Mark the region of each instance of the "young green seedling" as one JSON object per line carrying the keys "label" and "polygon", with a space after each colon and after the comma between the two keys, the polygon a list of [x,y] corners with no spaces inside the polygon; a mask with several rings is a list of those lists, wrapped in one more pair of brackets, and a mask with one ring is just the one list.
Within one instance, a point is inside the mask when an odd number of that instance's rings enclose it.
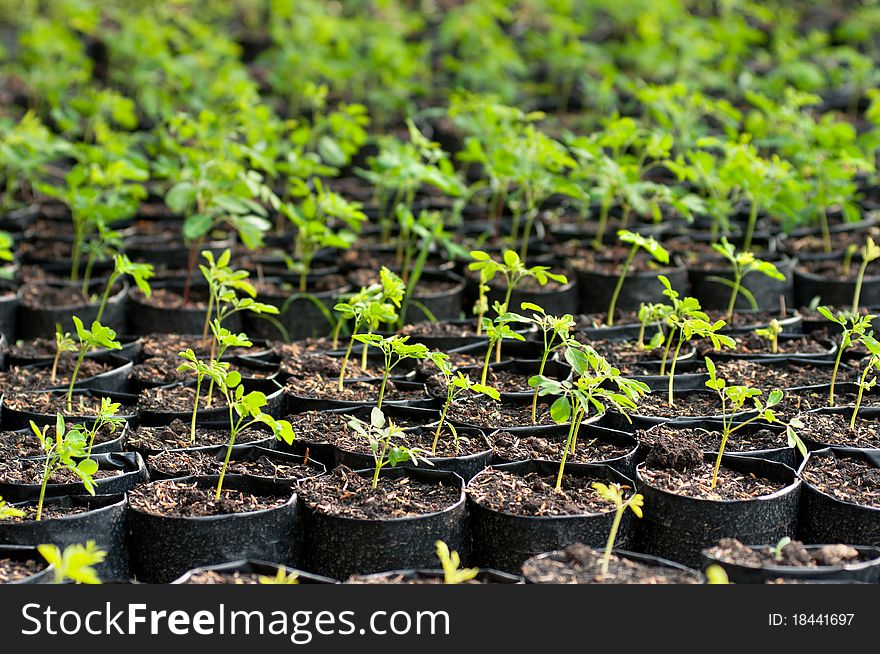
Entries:
{"label": "young green seedling", "polygon": [[150,264],[132,262],[126,254],[115,254],[114,259],[114,268],[109,277],[104,290],[96,317],[96,321],[100,322],[107,304],[111,290],[117,281],[121,278],[127,276],[132,278],[145,297],[151,297],[151,287],[148,280],[154,276],[154,267]]}
{"label": "young green seedling", "polygon": [[461,560],[457,551],[450,551],[448,545],[444,542],[439,540],[435,542],[436,552],[441,564],[444,575],[444,584],[451,585],[455,585],[463,583],[473,579],[479,574],[479,568],[461,568]]}
{"label": "young green seedling", "polygon": [[492,259],[490,255],[482,251],[471,251],[470,255],[475,260],[469,264],[469,270],[485,272],[487,283],[494,279],[496,274],[500,274],[505,280],[505,294],[499,313],[504,313],[508,311],[511,297],[514,291],[524,278],[534,278],[540,286],[544,286],[551,280],[561,284],[567,283],[567,278],[563,275],[550,272],[550,268],[546,266],[537,266],[527,267],[516,252],[511,250],[504,250],[501,262]]}
{"label": "young green seedling", "polygon": [[775,546],[770,548],[770,552],[776,562],[781,562],[783,558],[783,551],[786,546],[791,543],[792,539],[786,535],[778,541]]}
{"label": "young green seedling", "polygon": [[708,338],[711,342],[715,351],[723,347],[734,348],[736,344],[733,338],[719,332],[726,324],[722,319],[710,324],[705,314],[696,315],[700,312],[696,311],[689,316],[681,318],[674,314],[669,317],[668,321],[673,331],[679,335],[678,342],[672,357],[668,378],[668,394],[667,401],[670,407],[674,406],[674,391],[675,369],[679,354],[684,343],[689,342],[693,337]]}
{"label": "young green seedling", "polygon": [[[548,358],[554,353],[569,345],[573,340],[570,334],[575,325],[572,315],[566,314],[560,317],[547,315],[542,307],[528,302],[522,302],[521,310],[533,312],[531,316],[516,315],[516,321],[536,326],[542,335],[543,351],[537,374],[543,375]],[[534,390],[532,405],[532,418],[533,424],[537,424],[537,410],[538,396],[537,389]]]}
{"label": "young green seedling", "polygon": [[63,551],[55,545],[49,544],[38,545],[38,551],[48,563],[54,567],[54,584],[62,584],[69,580],[77,584],[101,584],[101,580],[93,566],[102,563],[106,559],[107,553],[99,549],[94,540],[89,540],[85,545],[77,544],[66,546]]}
{"label": "young green seedling", "polygon": [[606,484],[599,482],[593,482],[592,487],[599,496],[615,505],[615,515],[605,548],[601,572],[602,577],[607,576],[613,548],[622,518],[628,507],[638,519],[643,516],[644,497],[640,494],[632,494],[628,499],[624,499],[625,491],[628,487],[616,483]]}
{"label": "young green seedling", "polygon": [[657,314],[664,315],[664,322],[668,328],[661,360],[660,375],[665,375],[668,356],[673,342],[678,330],[678,325],[690,319],[696,319],[708,321],[708,316],[701,310],[701,306],[697,298],[687,297],[680,299],[679,293],[673,289],[667,277],[663,275],[658,275],[658,279],[664,287],[663,294],[670,298],[671,305],[662,305]]}
{"label": "young green seedling", "polygon": [[843,354],[846,350],[862,342],[869,331],[873,320],[876,316],[871,314],[863,315],[846,311],[841,311],[835,316],[828,307],[819,306],[815,309],[828,320],[840,326],[842,334],[832,372],[829,394],[829,406],[834,407],[835,386]]}
{"label": "young green seedling", "polygon": [[[482,384],[474,383],[460,371],[454,372],[449,363],[447,354],[439,352],[433,352],[428,356],[437,367],[444,379],[447,394],[435,432],[430,455],[435,456],[440,435],[445,424],[449,408],[460,394],[471,392],[485,395],[496,401],[500,401],[500,395],[496,389]],[[455,441],[457,454],[459,447],[458,435],[455,426],[450,423],[449,427]]]}
{"label": "young green seedling", "polygon": [[177,367],[177,371],[193,373],[196,378],[194,404],[191,416],[190,433],[190,443],[195,444],[197,415],[201,397],[201,388],[205,378],[210,379],[212,385],[222,386],[230,367],[229,363],[213,358],[206,362],[199,359],[191,348],[177,355],[186,361]]}
{"label": "young green seedling", "polygon": [[126,420],[117,415],[121,406],[120,403],[114,403],[110,398],[102,397],[100,406],[96,416],[90,425],[79,425],[78,428],[86,434],[88,440],[87,459],[91,455],[98,432],[106,426],[109,426],[111,433],[115,433],[117,429],[121,428],[126,424]]}
{"label": "young green seedling", "polygon": [[[637,342],[639,349],[644,350],[653,350],[663,345],[665,337],[661,326],[673,310],[672,306],[661,303],[642,303],[639,308],[638,315],[640,326]],[[645,332],[648,325],[658,325],[657,331],[646,346],[645,343]]]}
{"label": "young green seedling", "polygon": [[477,322],[476,335],[482,336],[483,323],[484,315],[489,311],[488,298],[488,294],[490,289],[489,282],[494,275],[492,269],[488,267],[484,267],[480,271],[478,286],[478,294],[473,309],[473,313],[476,317]]}
{"label": "young green seedling", "polygon": [[518,321],[516,314],[502,311],[502,306],[497,301],[493,307],[498,314],[494,320],[483,317],[483,331],[487,338],[488,346],[484,360],[480,383],[486,385],[487,381],[489,365],[493,350],[496,352],[496,362],[500,360],[500,350],[502,341],[506,339],[524,341],[525,337],[512,329],[510,325]]}
{"label": "young green seedling", "polygon": [[656,261],[662,264],[668,264],[670,259],[669,254],[652,236],[647,238],[639,234],[626,230],[618,230],[618,236],[621,242],[630,244],[631,248],[621,268],[620,275],[612,295],[607,314],[606,326],[613,326],[615,308],[628,271],[636,255],[640,249],[645,250]]}
{"label": "young green seedling", "polygon": [[707,580],[707,584],[714,585],[727,585],[731,583],[726,572],[723,567],[717,564],[712,564],[705,569],[704,572]]}
{"label": "young green seedling", "polygon": [[8,505],[0,495],[0,521],[15,518],[20,518],[25,516],[25,512]]}
{"label": "young green seedling", "polygon": [[30,421],[31,430],[39,440],[44,457],[41,487],[37,507],[36,522],[41,520],[47,485],[53,474],[61,468],[66,468],[80,478],[86,491],[92,495],[96,494],[93,476],[98,470],[98,463],[87,456],[86,445],[86,433],[77,427],[67,430],[63,416],[59,412],[56,416],[54,439],[47,435],[50,426],[46,425],[41,429],[32,421]]}
{"label": "young green seedling", "polygon": [[374,407],[371,412],[369,423],[353,417],[348,424],[359,435],[368,441],[370,449],[374,462],[374,471],[371,486],[374,491],[377,487],[379,478],[382,469],[387,466],[393,468],[402,463],[409,461],[417,467],[420,461],[430,465],[434,464],[423,456],[428,453],[420,448],[409,448],[395,443],[405,435],[403,429],[386,419],[382,410]]}
{"label": "young green seedling", "polygon": [[743,286],[744,279],[752,273],[757,272],[776,280],[785,281],[785,276],[772,263],[759,259],[750,251],[736,252],[736,248],[723,236],[720,243],[712,244],[712,249],[719,253],[731,264],[733,273],[733,280],[717,276],[708,276],[708,280],[716,282],[731,288],[731,294],[728,304],[726,315],[726,321],[731,322],[737,297],[741,294],[746,298],[753,310],[757,310],[758,306],[755,298],[749,289]]}
{"label": "young green seedling", "polygon": [[778,353],[778,340],[779,334],[783,332],[783,328],[778,320],[774,318],[770,322],[766,328],[759,328],[754,330],[754,333],[758,336],[770,342],[771,346],[771,350],[774,355]]}
{"label": "young green seedling", "polygon": [[57,372],[60,359],[63,353],[70,353],[77,352],[78,348],[76,343],[71,337],[70,333],[62,330],[60,323],[56,323],[55,338],[55,354],[51,371],[50,378],[53,385],[56,381],[57,377]]}
{"label": "young green seedling", "polygon": [[[709,378],[705,383],[706,387],[716,392],[722,404],[722,438],[715,463],[711,486],[714,490],[717,484],[717,478],[725,448],[730,436],[749,424],[761,420],[771,423],[778,423],[774,408],[781,402],[784,396],[781,390],[775,389],[768,394],[766,405],[759,399],[762,394],[761,389],[745,386],[728,386],[725,379],[717,376],[715,363],[707,356],[705,360]],[[796,446],[805,457],[806,447],[794,430],[803,424],[795,418],[786,427],[786,434],[790,446]],[[747,405],[751,405],[754,415],[734,424],[735,416],[744,411]]]}
{"label": "young green seedling", "polygon": [[72,397],[77,376],[86,354],[93,349],[102,348],[113,350],[121,349],[121,344],[116,340],[116,333],[113,329],[104,326],[96,321],[92,323],[91,329],[86,329],[81,320],[76,316],[72,316],[79,341],[77,353],[77,358],[68,387],[67,400],[67,410],[69,414],[72,410]]}
{"label": "young green seedling", "polygon": [[378,399],[377,408],[381,409],[389,376],[395,367],[405,360],[423,360],[429,357],[430,351],[424,344],[412,344],[408,342],[409,336],[392,335],[384,338],[376,334],[359,334],[355,338],[366,345],[375,347],[380,350],[383,356],[383,372]]}
{"label": "young green seedling", "polygon": [[880,343],[874,338],[872,332],[864,336],[861,341],[869,352],[869,359],[864,365],[864,369],[859,379],[858,384],[859,388],[855,405],[850,421],[850,429],[854,430],[856,421],[860,408],[864,392],[871,389],[876,386],[877,381],[876,376],[868,380],[868,375],[874,370],[880,368]]}
{"label": "young green seedling", "polygon": [[296,585],[300,583],[298,573],[294,572],[287,573],[284,569],[279,567],[278,571],[274,577],[266,576],[260,576],[258,579],[259,584],[266,585]]}
{"label": "young green seedling", "polygon": [[854,291],[852,306],[852,313],[859,313],[860,296],[866,271],[869,264],[880,258],[880,246],[876,245],[872,238],[868,237],[865,245],[861,251],[861,264],[859,268]]}
{"label": "young green seedling", "polygon": [[574,454],[579,427],[593,409],[600,415],[612,407],[629,420],[628,411],[636,409],[637,401],[650,389],[642,382],[625,378],[590,346],[577,348],[572,346],[565,350],[565,359],[573,367],[574,381],[565,380],[559,381],[536,375],[530,378],[529,385],[537,389],[540,396],[557,396],[550,409],[551,418],[558,424],[570,423],[565,446],[561,459],[555,487],[557,491],[561,490],[564,469],[569,453]]}

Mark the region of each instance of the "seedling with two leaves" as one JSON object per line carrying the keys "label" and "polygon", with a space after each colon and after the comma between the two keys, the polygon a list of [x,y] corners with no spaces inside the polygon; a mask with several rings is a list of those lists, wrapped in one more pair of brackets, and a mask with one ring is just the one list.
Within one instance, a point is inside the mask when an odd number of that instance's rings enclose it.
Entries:
{"label": "seedling with two leaves", "polygon": [[773,318],[765,328],[759,328],[754,330],[755,335],[769,342],[771,346],[771,350],[774,355],[778,354],[778,344],[779,336],[784,330],[778,319]]}

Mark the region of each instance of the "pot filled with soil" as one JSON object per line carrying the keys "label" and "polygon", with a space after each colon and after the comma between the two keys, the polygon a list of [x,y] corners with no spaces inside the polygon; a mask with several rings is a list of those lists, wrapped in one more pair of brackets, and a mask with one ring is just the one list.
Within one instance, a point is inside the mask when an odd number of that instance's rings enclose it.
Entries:
{"label": "pot filled with soil", "polygon": [[435,542],[442,539],[453,550],[467,552],[466,514],[462,479],[452,472],[431,470],[427,466],[416,468],[384,468],[372,488],[373,470],[353,471],[344,467],[336,468],[325,476],[303,481],[300,485],[301,509],[305,539],[304,568],[337,579],[345,579],[352,575],[399,569],[431,567],[436,561]]}
{"label": "pot filled with soil", "polygon": [[56,365],[51,362],[38,363],[22,366],[13,366],[0,374],[0,382],[5,390],[33,391],[59,389],[66,390],[70,387],[71,377],[76,374],[73,388],[78,389],[89,389],[119,393],[128,392],[128,378],[133,365],[130,360],[108,352],[102,352],[82,360],[79,366],[75,357],[60,357]]}
{"label": "pot filled with soil", "polygon": [[295,569],[280,564],[251,560],[242,560],[208,566],[202,566],[188,571],[170,583],[185,585],[227,585],[290,584],[336,584],[336,580]]}
{"label": "pot filled with soil", "polygon": [[[196,427],[195,441],[192,440],[191,420],[175,419],[167,425],[157,426],[141,426],[129,430],[124,443],[124,449],[140,453],[144,458],[169,450],[186,451],[208,447],[223,446],[227,445],[230,437],[228,424],[216,424],[210,423]],[[269,432],[254,428],[249,428],[237,435],[236,442],[240,445],[256,445],[267,446],[276,440]]]}
{"label": "pot filled with soil", "polygon": [[[798,264],[793,273],[795,306],[806,306],[811,304],[814,298],[819,297],[822,306],[852,306],[860,265],[859,259],[854,259],[851,266],[844,268],[841,255],[802,261]],[[878,263],[868,264],[863,280],[859,298],[861,306],[880,306],[880,274],[878,274]]]}
{"label": "pot filled with soil", "polygon": [[[128,314],[138,318],[132,321],[130,334],[142,335],[154,333],[193,334],[202,334],[205,327],[205,318],[208,305],[208,289],[203,283],[191,284],[187,298],[184,280],[168,279],[153,284],[149,298],[138,289],[134,289],[128,296]],[[241,331],[241,313],[231,314],[222,326],[236,333]]]}
{"label": "pot filled with soil", "polygon": [[62,414],[67,422],[72,424],[76,423],[93,424],[102,407],[102,400],[106,398],[121,405],[116,417],[131,422],[136,418],[135,404],[137,396],[121,393],[88,389],[74,390],[69,407],[67,400],[68,393],[62,390],[40,391],[13,391],[2,395],[2,420],[3,428],[9,430],[28,429],[31,421],[40,426],[55,424],[57,414]]}
{"label": "pot filled with soil", "polygon": [[238,476],[226,478],[220,498],[216,497],[217,477],[200,477],[159,481],[139,487],[129,494],[128,540],[133,576],[140,581],[150,583],[169,583],[192,568],[242,559],[252,559],[274,563],[293,564],[298,559],[301,536],[295,492],[289,486],[263,479]]}
{"label": "pot filled with soil", "polygon": [[52,569],[39,553],[35,547],[8,545],[0,545],[0,584],[40,584],[51,583],[52,575]]}
{"label": "pot filled with soil", "polygon": [[[20,339],[43,337],[51,338],[56,330],[56,325],[60,324],[63,331],[75,333],[75,326],[72,320],[73,315],[79,317],[85,326],[89,326],[96,320],[104,290],[102,282],[94,281],[89,288],[89,294],[84,294],[78,286],[57,282],[33,282],[22,285],[18,292],[19,303],[17,312],[16,337]],[[126,333],[126,313],[125,300],[128,294],[128,284],[120,282],[111,290],[101,320],[101,324],[114,330],[118,333]]]}
{"label": "pot filled with soil", "polygon": [[[461,317],[464,293],[466,286],[465,279],[451,272],[436,272],[424,271],[418,281],[407,305],[406,319],[413,321],[456,320]],[[357,288],[368,286],[378,281],[378,275],[375,268],[360,268],[349,273],[347,278],[352,287]]]}
{"label": "pot filled with soil", "polygon": [[868,449],[880,449],[880,407],[866,407],[860,408],[855,421],[851,421],[856,407],[839,406],[815,409],[802,413],[799,417],[804,426],[802,432],[804,441],[811,450],[818,450],[834,447]]}
{"label": "pot filled with soil", "polygon": [[734,583],[765,583],[772,580],[785,579],[804,581],[828,581],[877,583],[880,578],[880,551],[877,547],[853,546],[842,544],[818,545],[805,545],[799,541],[784,539],[777,544],[758,546],[748,546],[735,539],[726,538],[702,552],[703,568],[715,564],[720,565],[726,572],[729,580]]}
{"label": "pot filled with soil", "polygon": [[[31,428],[12,431],[6,431],[0,432],[0,460],[9,460],[21,458],[43,457],[45,453]],[[127,423],[121,427],[110,424],[100,426],[95,434],[94,444],[91,451],[95,454],[103,454],[123,451],[123,445],[128,434],[129,427]]]}

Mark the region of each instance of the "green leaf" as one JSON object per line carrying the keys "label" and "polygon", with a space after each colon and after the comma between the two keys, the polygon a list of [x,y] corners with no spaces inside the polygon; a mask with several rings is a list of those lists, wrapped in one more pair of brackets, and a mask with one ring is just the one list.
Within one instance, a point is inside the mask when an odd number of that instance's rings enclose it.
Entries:
{"label": "green leaf", "polygon": [[563,396],[558,398],[552,403],[550,411],[551,417],[556,423],[560,424],[568,422],[571,417],[572,411],[571,405],[567,397]]}
{"label": "green leaf", "polygon": [[191,214],[185,219],[183,225],[183,236],[186,241],[193,241],[206,235],[211,229],[213,225],[213,219],[208,214]]}

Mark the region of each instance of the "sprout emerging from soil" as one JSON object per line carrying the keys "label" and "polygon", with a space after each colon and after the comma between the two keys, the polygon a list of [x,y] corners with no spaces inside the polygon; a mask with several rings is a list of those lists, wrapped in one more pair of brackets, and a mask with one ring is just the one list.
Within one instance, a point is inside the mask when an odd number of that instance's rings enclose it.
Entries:
{"label": "sprout emerging from soil", "polygon": [[440,560],[444,576],[444,584],[451,585],[457,585],[473,579],[479,574],[479,568],[460,568],[461,562],[460,557],[457,551],[450,551],[448,545],[439,539],[435,544],[437,555]]}
{"label": "sprout emerging from soil", "polygon": [[66,546],[63,551],[55,545],[45,544],[38,546],[38,551],[50,565],[54,566],[54,584],[62,584],[69,581],[79,584],[89,584],[93,585],[102,583],[96,571],[93,566],[101,563],[106,559],[107,553],[98,548],[94,540],[89,540],[85,545],[77,544]]}

